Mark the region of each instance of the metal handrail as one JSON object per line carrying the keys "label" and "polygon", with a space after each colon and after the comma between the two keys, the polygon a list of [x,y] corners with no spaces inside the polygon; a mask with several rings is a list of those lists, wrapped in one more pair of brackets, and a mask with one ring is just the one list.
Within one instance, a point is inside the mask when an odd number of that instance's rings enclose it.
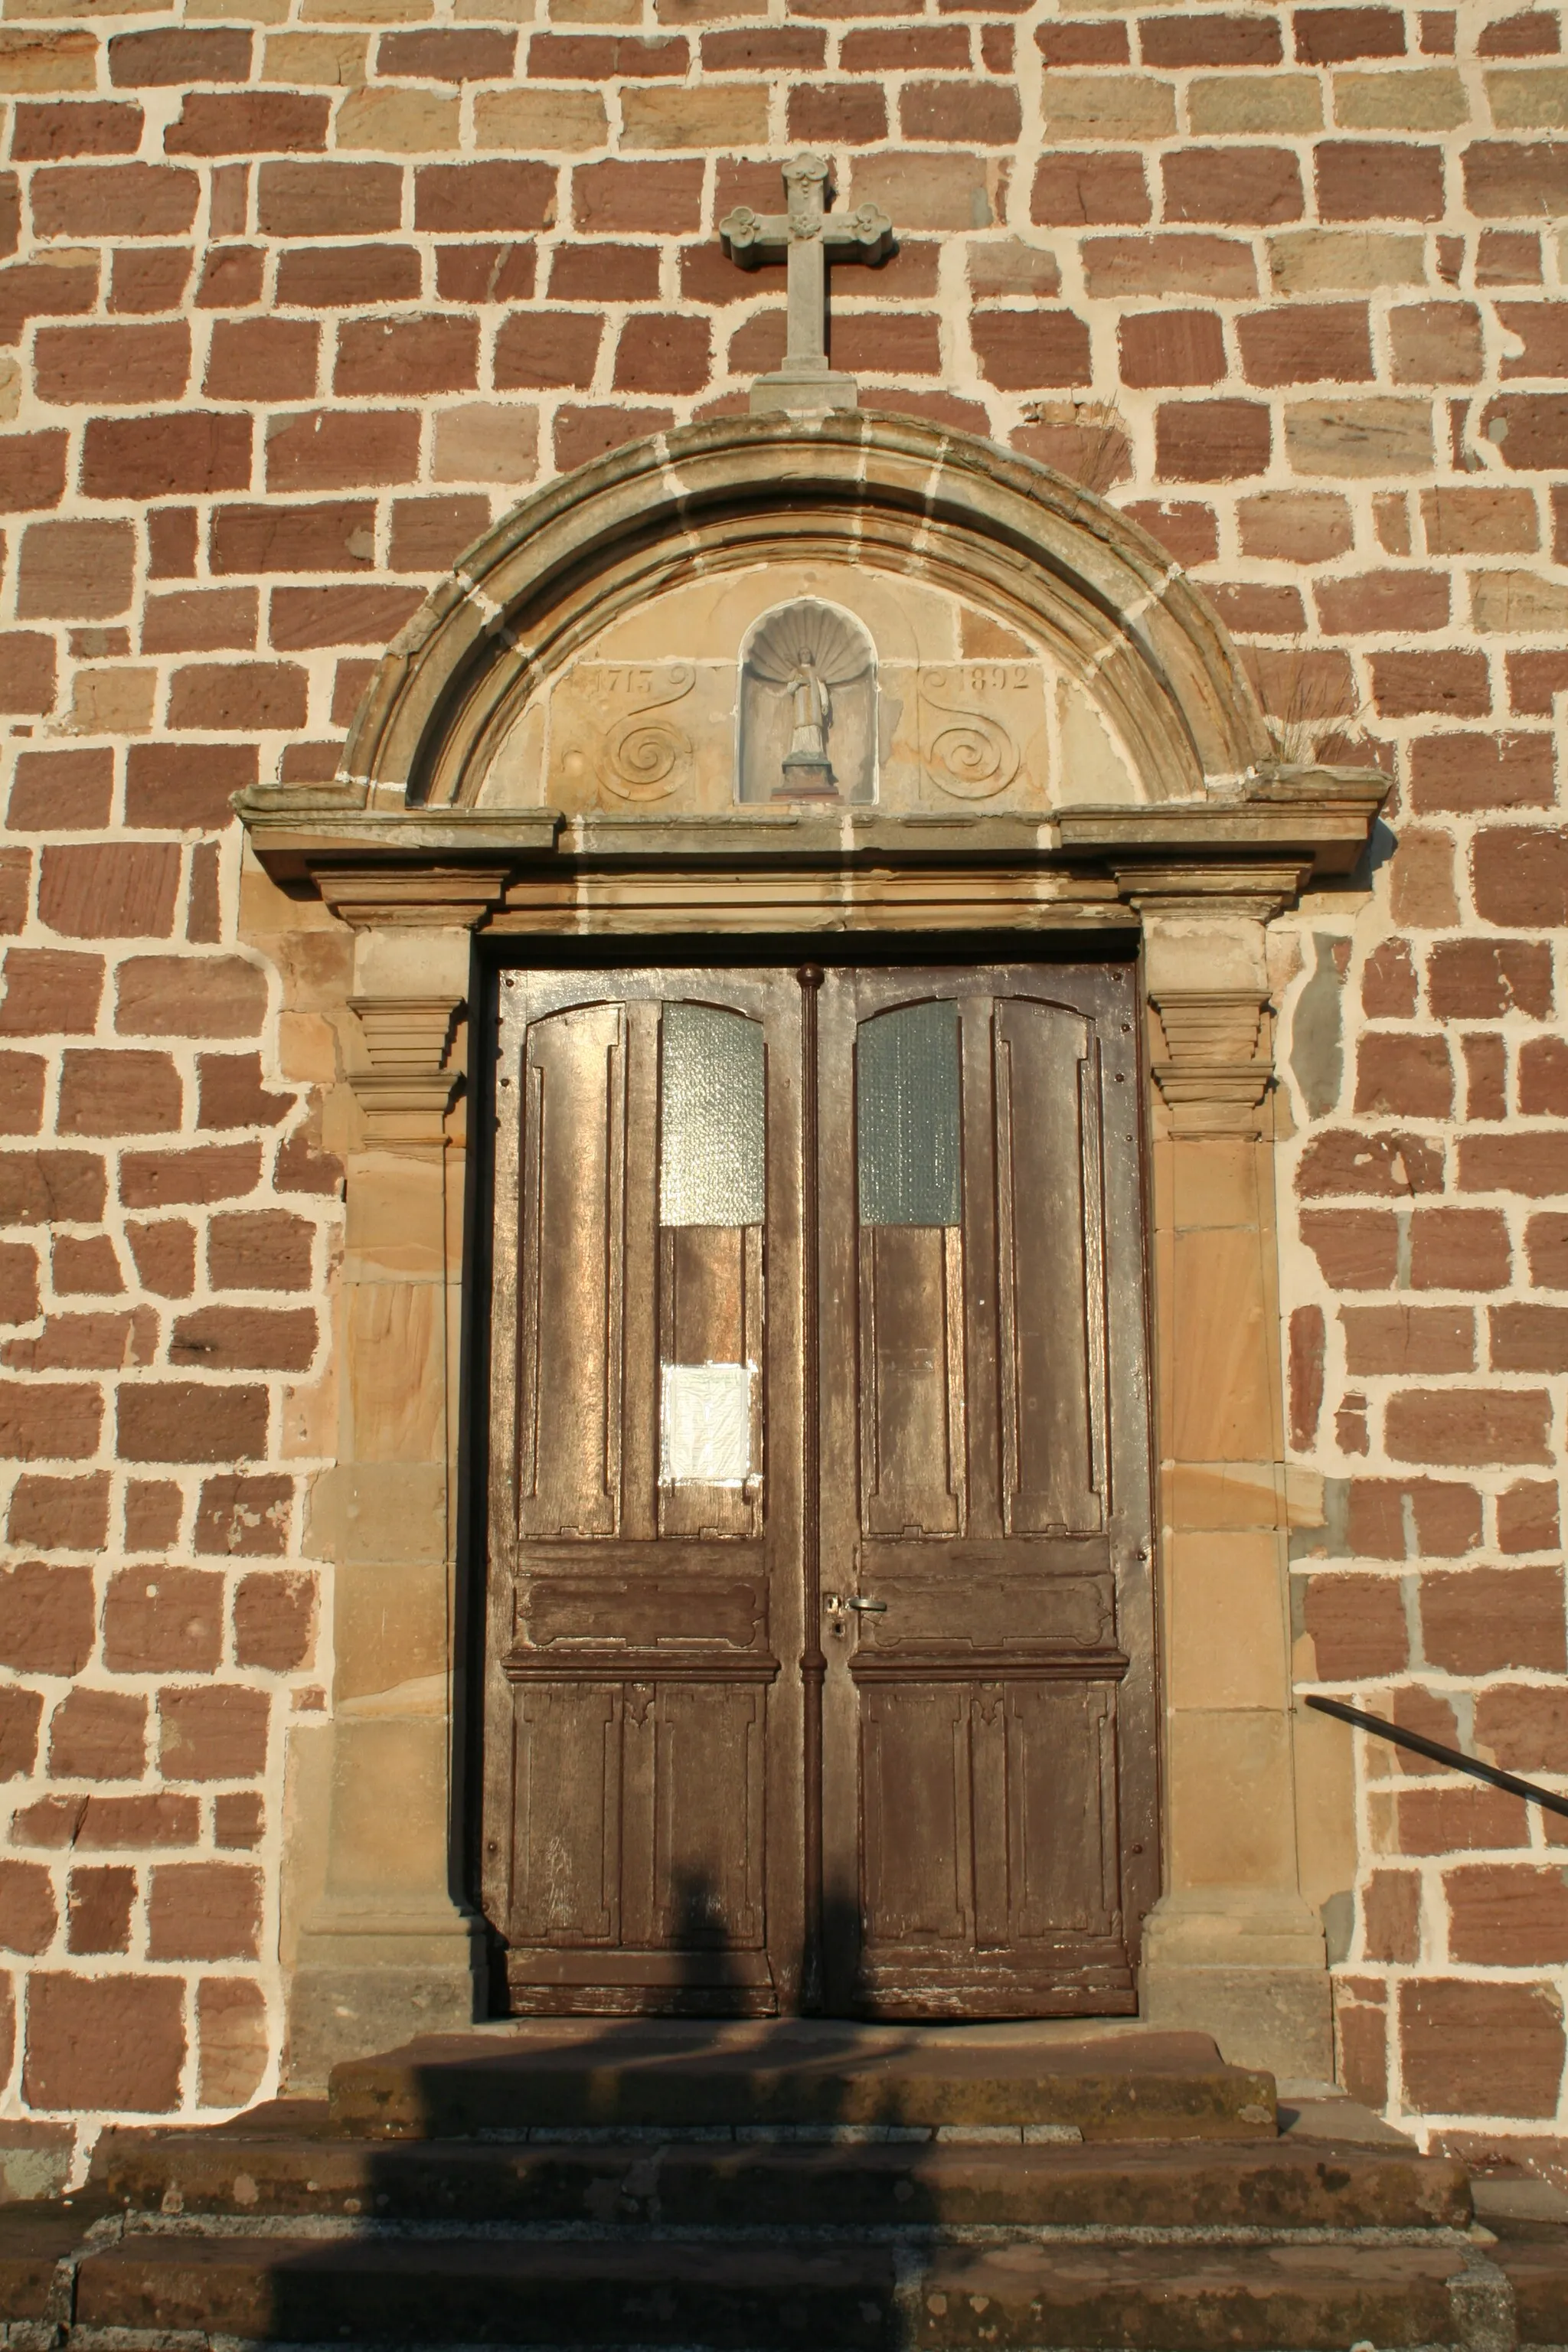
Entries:
{"label": "metal handrail", "polygon": [[1306,1695],[1305,1705],[1529,1801],[1553,1813],[1568,1817],[1568,1796],[1561,1795],[1434,1740],[1337,1700],[1314,1695]]}

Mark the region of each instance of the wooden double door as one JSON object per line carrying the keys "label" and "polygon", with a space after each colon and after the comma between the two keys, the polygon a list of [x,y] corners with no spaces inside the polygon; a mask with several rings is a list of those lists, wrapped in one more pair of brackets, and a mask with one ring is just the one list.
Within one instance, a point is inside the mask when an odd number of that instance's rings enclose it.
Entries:
{"label": "wooden double door", "polygon": [[1143,1229],[1135,977],[1126,966],[510,971],[499,986],[483,1887],[516,2012],[758,2013],[792,2010],[931,2018],[1131,2012],[1139,1922],[1158,1892],[1156,1734]]}

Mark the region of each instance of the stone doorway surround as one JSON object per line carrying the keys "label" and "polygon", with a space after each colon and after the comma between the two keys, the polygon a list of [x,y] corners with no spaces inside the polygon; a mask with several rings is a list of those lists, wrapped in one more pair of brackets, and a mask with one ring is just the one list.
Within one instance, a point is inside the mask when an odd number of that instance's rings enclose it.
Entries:
{"label": "stone doorway surround", "polygon": [[[331,1721],[296,1735],[290,1759],[282,1958],[290,1992],[288,2081],[312,2086],[333,2062],[484,2014],[483,1927],[465,1892],[463,1592],[483,1559],[465,1485],[466,1056],[486,964],[594,938],[675,941],[696,958],[739,939],[831,933],[1072,940],[1075,954],[1139,932],[1148,1007],[1163,1674],[1164,1894],[1145,1927],[1140,2000],[1150,2022],[1212,2031],[1228,2059],[1298,2076],[1332,2074],[1330,1989],[1321,1918],[1300,1891],[1303,1810],[1293,1732],[1274,1209],[1268,926],[1310,882],[1353,870],[1387,789],[1376,771],[1281,767],[1238,659],[1214,612],[1152,540],[1089,492],[987,444],[900,418],[726,418],[622,448],[527,499],[460,560],[379,664],[333,785],[256,790],[237,802],[260,868],[249,934],[281,967],[287,1004],[326,1019],[347,1070],[328,1108],[347,1146],[346,1245],[336,1316],[340,1404],[312,1503],[312,1548],[332,1562]],[[487,800],[487,782],[520,711],[607,624],[689,583],[803,557],[956,593],[1006,636],[1043,646],[1091,696],[1124,749],[1139,793],[1006,814],[742,806],[726,814],[578,814]]]}

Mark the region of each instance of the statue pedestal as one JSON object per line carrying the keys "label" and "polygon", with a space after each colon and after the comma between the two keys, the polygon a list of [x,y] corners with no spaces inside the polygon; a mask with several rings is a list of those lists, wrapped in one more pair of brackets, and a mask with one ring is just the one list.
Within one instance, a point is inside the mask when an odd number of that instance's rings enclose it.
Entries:
{"label": "statue pedestal", "polygon": [[830,762],[826,756],[815,757],[804,752],[790,752],[782,761],[783,780],[773,790],[772,796],[774,800],[823,799],[837,801],[840,798]]}
{"label": "statue pedestal", "polygon": [[750,394],[751,413],[812,415],[858,409],[858,382],[854,374],[828,370],[825,363],[816,368],[786,366],[757,378]]}

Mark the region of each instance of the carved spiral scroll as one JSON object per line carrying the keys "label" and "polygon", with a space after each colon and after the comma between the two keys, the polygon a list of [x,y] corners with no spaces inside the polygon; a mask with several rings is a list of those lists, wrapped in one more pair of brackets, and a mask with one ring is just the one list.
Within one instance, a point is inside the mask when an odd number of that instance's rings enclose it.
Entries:
{"label": "carved spiral scroll", "polygon": [[950,796],[964,800],[986,800],[1003,792],[1015,781],[1020,763],[1020,747],[1005,725],[980,709],[948,700],[953,686],[922,673],[920,688],[936,723],[927,736],[923,756],[931,781]]}
{"label": "carved spiral scroll", "polygon": [[689,693],[695,680],[695,666],[681,662],[669,667],[663,688],[607,730],[603,740],[602,782],[605,791],[623,800],[646,803],[666,797],[676,786],[678,767],[691,756],[689,737],[670,720],[653,715]]}

